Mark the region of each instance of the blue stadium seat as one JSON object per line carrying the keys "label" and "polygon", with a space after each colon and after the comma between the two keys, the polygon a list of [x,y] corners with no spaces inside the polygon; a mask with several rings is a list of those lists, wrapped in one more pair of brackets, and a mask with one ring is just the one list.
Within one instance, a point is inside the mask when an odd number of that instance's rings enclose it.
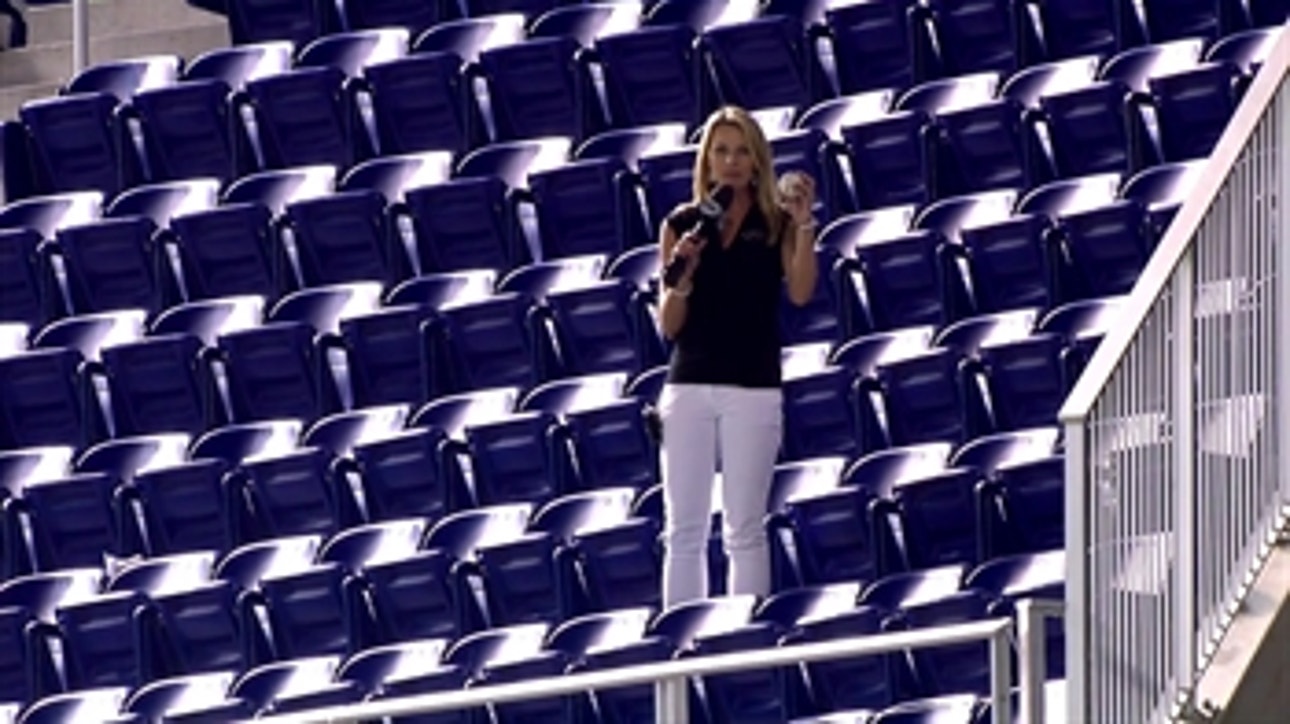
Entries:
{"label": "blue stadium seat", "polygon": [[935,198],[935,156],[929,116],[924,111],[899,109],[879,119],[843,127],[840,132],[851,163],[858,208],[862,210],[906,204],[926,204]]}
{"label": "blue stadium seat", "polygon": [[123,705],[123,710],[137,714],[147,720],[158,720],[170,716],[182,716],[183,712],[196,710],[209,711],[214,715],[235,718],[253,717],[255,713],[247,701],[237,699],[229,701],[226,696],[236,677],[236,671],[218,671],[209,673],[161,678],[149,682],[133,692]]}
{"label": "blue stadium seat", "polygon": [[366,93],[372,105],[373,125],[367,132],[376,139],[375,148],[383,155],[424,151],[447,151],[459,156],[480,143],[483,131],[479,127],[478,110],[472,110],[474,102],[460,72],[461,58],[451,52],[423,52],[390,62],[374,64],[365,70],[363,79],[355,84],[360,93]]}
{"label": "blue stadium seat", "polygon": [[234,45],[275,40],[287,40],[299,46],[336,29],[338,23],[334,15],[335,6],[322,5],[306,0],[233,0],[227,4],[230,38]]}
{"label": "blue stadium seat", "polygon": [[29,351],[0,361],[0,450],[45,445],[69,445],[81,450],[101,437],[103,423],[99,412],[94,405],[87,403],[80,368],[84,360],[79,353],[65,348]]}
{"label": "blue stadium seat", "polygon": [[527,389],[545,380],[543,357],[549,356],[548,345],[534,338],[533,329],[529,322],[530,302],[526,297],[512,293],[505,293],[477,302],[465,303],[442,310],[444,337],[430,362],[432,378],[448,380],[449,390],[460,391],[512,385]]}
{"label": "blue stadium seat", "polygon": [[805,108],[824,95],[814,88],[806,62],[805,35],[799,22],[787,16],[771,15],[740,23],[724,24],[704,30],[700,40],[700,50],[722,103],[738,105],[751,109],[778,107]]}
{"label": "blue stadium seat", "polygon": [[666,24],[598,38],[594,51],[603,68],[610,116],[614,127],[622,128],[669,122],[685,124],[689,128],[695,128],[701,122],[709,104],[709,93],[700,81],[697,54],[694,49],[695,31],[682,25]]}
{"label": "blue stadium seat", "polygon": [[861,416],[862,422],[872,419],[886,421],[880,424],[880,432],[869,439],[884,440],[889,445],[898,446],[937,441],[955,443],[966,442],[984,429],[983,410],[976,409],[965,391],[960,372],[962,358],[952,350],[936,348],[928,352],[880,364],[874,378],[863,385],[864,390],[874,389],[879,395],[869,397],[868,404],[881,408],[882,415],[875,408],[872,418]]}
{"label": "blue stadium seat", "polygon": [[520,12],[500,12],[498,13],[471,14],[441,22],[424,31],[414,42],[414,53],[449,53],[469,67],[478,63],[480,53],[490,48],[521,42],[526,38],[525,16]]}
{"label": "blue stadium seat", "polygon": [[1012,72],[1025,64],[1029,44],[1033,42],[1012,3],[1005,0],[974,0],[970,2],[947,2],[943,0],[933,0],[926,6],[935,38],[936,57],[939,73],[948,76],[984,71]]}
{"label": "blue stadium seat", "polygon": [[315,447],[306,447],[289,453],[242,462],[228,482],[235,541],[244,542],[286,536],[312,534],[331,535],[356,522],[356,510],[348,486],[336,480],[331,469],[332,458],[326,451]]}
{"label": "blue stadium seat", "polygon": [[339,191],[371,190],[380,194],[388,205],[403,201],[405,190],[448,181],[452,172],[452,154],[446,151],[425,151],[412,153],[389,155],[371,159],[358,165],[345,174],[338,186]]}
{"label": "blue stadium seat", "polygon": [[178,55],[158,54],[97,63],[79,72],[68,81],[61,92],[66,95],[81,93],[107,93],[121,102],[127,102],[135,93],[172,84],[179,80],[182,59]]}
{"label": "blue stadium seat", "polygon": [[1184,38],[1199,37],[1211,41],[1223,34],[1223,19],[1220,4],[1204,0],[1187,0],[1165,3],[1158,0],[1147,0],[1140,4],[1128,4],[1122,7],[1122,12],[1129,16],[1122,21],[1129,33],[1140,32],[1147,43],[1157,43]]}
{"label": "blue stadium seat", "polygon": [[89,362],[101,362],[101,352],[109,346],[140,340],[146,331],[146,316],[142,310],[125,309],[120,311],[80,315],[62,318],[47,325],[38,332],[32,342],[32,348],[50,348],[61,347],[76,350]]}
{"label": "blue stadium seat", "polygon": [[145,217],[106,218],[90,224],[62,229],[56,234],[56,247],[48,252],[59,256],[66,268],[66,288],[61,290],[75,312],[100,312],[127,309],[141,309],[153,315],[165,306],[162,283],[157,279],[154,240],[158,227]]}
{"label": "blue stadium seat", "polygon": [[584,47],[592,47],[597,39],[603,35],[632,31],[639,27],[642,17],[642,3],[587,3],[579,5],[556,5],[532,20],[529,34],[535,37],[571,37]]}
{"label": "blue stadium seat", "polygon": [[483,178],[458,178],[446,183],[406,191],[407,211],[415,236],[421,273],[492,269],[501,272],[514,268],[530,260],[530,255],[523,243],[513,200],[504,182],[496,177]]}
{"label": "blue stadium seat", "polygon": [[204,352],[199,339],[186,335],[152,337],[137,342],[112,346],[102,351],[103,372],[108,386],[114,431],[118,436],[181,431],[195,436],[223,420],[223,410],[213,391],[214,382],[203,359]]}
{"label": "blue stadium seat", "polygon": [[1025,339],[1030,335],[1037,322],[1040,309],[1021,307],[1002,312],[981,314],[966,318],[942,330],[934,339],[934,346],[947,347],[966,357],[976,358],[983,347],[1005,344]]}
{"label": "blue stadium seat", "polygon": [[473,473],[474,494],[478,503],[482,505],[523,502],[541,505],[573,488],[573,467],[567,446],[555,430],[555,417],[549,414],[535,411],[521,413],[496,421],[467,427],[465,435]]}
{"label": "blue stadium seat", "polygon": [[[249,135],[259,168],[275,169],[326,163],[345,170],[370,155],[366,140],[355,126],[350,98],[344,91],[345,75],[340,71],[329,67],[319,68],[299,68],[288,72],[256,79],[246,83],[246,103],[235,107]],[[248,124],[248,116],[254,116],[254,128]]]}
{"label": "blue stadium seat", "polygon": [[343,0],[340,4],[343,19],[346,27],[356,29],[372,29],[396,26],[405,28],[414,34],[418,33],[449,17],[449,13],[438,2],[422,0]]}
{"label": "blue stadium seat", "polygon": [[[32,703],[23,713],[19,720],[25,724],[54,724],[93,710],[99,716],[104,712],[117,713],[124,702],[129,691],[129,687],[119,686],[104,686],[63,693],[52,694]],[[130,722],[134,720],[127,718],[123,721]]]}
{"label": "blue stadium seat", "polygon": [[824,22],[829,33],[836,65],[837,86],[841,94],[889,88],[908,88],[923,80],[925,60],[921,56],[921,29],[911,19],[911,11],[915,5],[911,0],[892,0],[888,2],[835,4],[825,11]]}
{"label": "blue stadium seat", "polygon": [[294,55],[294,43],[288,40],[268,40],[268,41],[240,43],[207,51],[193,58],[185,67],[183,73],[184,80],[220,80],[232,90],[241,90],[249,80],[289,71],[292,66]]}
{"label": "blue stadium seat", "polygon": [[238,295],[258,295],[267,300],[274,300],[287,289],[288,278],[276,247],[276,236],[271,227],[271,210],[259,203],[229,203],[214,209],[185,215],[172,220],[171,227],[181,266],[183,285],[189,299],[201,300]]}
{"label": "blue stadium seat", "polygon": [[542,244],[542,259],[552,259],[591,253],[601,253],[613,256],[651,240],[637,198],[636,180],[624,163],[617,159],[587,159],[532,173],[529,178]]}
{"label": "blue stadium seat", "polygon": [[297,263],[300,285],[304,287],[362,281],[374,281],[389,285],[406,276],[408,263],[397,256],[397,250],[390,246],[385,211],[385,201],[379,193],[371,190],[340,191],[327,196],[294,202],[287,207],[285,217],[286,229],[281,238],[289,259]]}
{"label": "blue stadium seat", "polygon": [[876,713],[870,724],[971,724],[976,721],[977,697],[970,694],[955,694],[946,696],[916,700],[893,705]]}
{"label": "blue stadium seat", "polygon": [[1030,11],[1032,22],[1037,21],[1036,32],[1043,57],[1050,60],[1057,60],[1086,55],[1110,56],[1121,47],[1117,32],[1117,13],[1119,8],[1114,0],[1046,0],[1045,2],[1027,3],[1026,9]]}
{"label": "blue stadium seat", "polygon": [[123,131],[116,114],[117,99],[107,93],[84,93],[30,101],[20,108],[19,116],[30,133],[38,188],[46,193],[92,190],[111,196],[141,181],[137,163],[121,143]]}
{"label": "blue stadium seat", "polygon": [[580,47],[574,39],[567,37],[552,38],[531,38],[523,42],[491,48],[480,53],[480,66],[488,85],[491,110],[491,139],[509,140],[556,135],[563,135],[582,140],[605,127],[599,105],[594,99],[585,67],[576,61]]}
{"label": "blue stadium seat", "polygon": [[30,229],[7,228],[0,230],[0,262],[8,272],[0,280],[0,299],[4,299],[0,311],[0,318],[7,322],[16,322],[32,327],[40,326],[50,315],[50,305],[41,276],[38,251],[42,239],[39,233]]}
{"label": "blue stadium seat", "polygon": [[964,293],[958,272],[943,253],[947,240],[936,231],[922,229],[855,248],[855,262],[865,294],[865,330],[883,331],[924,324],[944,326],[962,315]]}
{"label": "blue stadium seat", "polygon": [[1159,126],[1160,157],[1166,162],[1184,161],[1209,156],[1240,101],[1241,93],[1240,79],[1236,67],[1225,63],[1209,62],[1187,71],[1153,77],[1148,83]]}
{"label": "blue stadium seat", "polygon": [[331,33],[313,40],[301,48],[297,56],[296,67],[330,67],[339,70],[349,77],[359,77],[368,66],[396,60],[407,54],[410,42],[409,33],[405,28],[382,28]]}
{"label": "blue stadium seat", "polygon": [[32,532],[29,540],[13,537],[9,554],[13,570],[21,572],[40,572],[80,566],[101,565],[104,554],[123,555],[117,512],[113,503],[113,493],[120,479],[111,473],[76,473],[57,480],[31,481],[19,498],[11,498],[6,508],[6,536],[17,536],[18,526],[29,526]]}

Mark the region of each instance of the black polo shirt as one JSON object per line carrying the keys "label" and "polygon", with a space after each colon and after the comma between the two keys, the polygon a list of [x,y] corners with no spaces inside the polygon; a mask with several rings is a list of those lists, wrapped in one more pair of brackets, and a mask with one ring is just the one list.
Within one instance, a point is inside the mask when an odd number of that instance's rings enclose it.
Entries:
{"label": "black polo shirt", "polygon": [[[779,315],[783,288],[782,239],[769,243],[770,223],[755,204],[747,212],[731,245],[723,250],[719,232],[711,233],[703,250],[687,303],[686,319],[674,342],[668,378],[671,383],[715,384],[758,388],[777,387],[781,384]],[[668,217],[667,222],[678,238],[695,227],[698,217],[697,210],[686,206]]]}

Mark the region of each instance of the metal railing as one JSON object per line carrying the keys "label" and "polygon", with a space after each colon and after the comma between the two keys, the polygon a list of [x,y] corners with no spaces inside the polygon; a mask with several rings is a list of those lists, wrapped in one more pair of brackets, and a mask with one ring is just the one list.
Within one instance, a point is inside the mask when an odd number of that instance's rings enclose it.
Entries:
{"label": "metal railing", "polygon": [[1070,721],[1138,723],[1177,719],[1189,710],[1192,687],[1208,663],[1290,509],[1290,94],[1286,80],[1290,59],[1290,32],[1283,31],[1211,156],[1202,179],[1180,209],[1131,294],[1120,323],[1107,335],[1061,411],[1066,441],[1067,489],[1067,678]]}
{"label": "metal railing", "polygon": [[[928,629],[879,634],[760,650],[697,657],[525,681],[318,709],[302,713],[271,716],[255,720],[256,724],[300,724],[319,722],[355,722],[379,718],[450,711],[571,695],[592,691],[655,683],[656,720],[668,724],[686,724],[689,720],[687,677],[725,674],[847,658],[981,642],[989,644],[991,723],[1011,724],[1012,673],[1011,668],[1013,622],[1007,618],[990,620]],[[1022,689],[1043,687],[1042,666],[1022,666]],[[1043,626],[1032,627],[1030,640],[1020,642],[1022,652],[1037,646],[1042,661]],[[1028,677],[1039,674],[1038,680]]]}

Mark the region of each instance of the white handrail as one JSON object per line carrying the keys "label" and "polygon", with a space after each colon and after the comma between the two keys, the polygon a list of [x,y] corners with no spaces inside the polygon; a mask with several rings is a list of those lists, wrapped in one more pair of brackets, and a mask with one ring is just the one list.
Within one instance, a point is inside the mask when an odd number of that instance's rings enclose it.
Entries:
{"label": "white handrail", "polygon": [[1165,288],[1175,268],[1190,247],[1207,213],[1257,126],[1257,122],[1271,103],[1290,67],[1290,21],[1282,27],[1277,41],[1241,101],[1205,165],[1205,170],[1173,219],[1121,309],[1120,318],[1107,332],[1060,409],[1058,416],[1063,425],[1081,423],[1087,416],[1130,346],[1156,300]]}
{"label": "white handrail", "polygon": [[656,719],[667,724],[686,724],[688,715],[684,685],[686,677],[731,673],[845,658],[886,654],[902,650],[931,648],[984,641],[989,643],[992,724],[1011,724],[1010,706],[1011,702],[1010,640],[1013,627],[1011,619],[990,620],[918,630],[869,635],[769,649],[704,656],[512,683],[317,709],[309,712],[271,716],[254,720],[254,724],[301,724],[321,722],[354,722],[376,718],[449,711],[487,705],[563,696],[588,691],[659,682]]}
{"label": "white handrail", "polygon": [[1047,675],[1047,620],[1051,618],[1064,618],[1065,606],[1062,601],[1043,599],[1022,599],[1016,603],[1019,650],[1018,660],[1020,700],[1019,705],[1020,721],[1029,724],[1045,724],[1044,686]]}
{"label": "white handrail", "polygon": [[73,63],[72,74],[74,76],[84,70],[89,65],[89,13],[88,0],[72,0],[72,59]]}

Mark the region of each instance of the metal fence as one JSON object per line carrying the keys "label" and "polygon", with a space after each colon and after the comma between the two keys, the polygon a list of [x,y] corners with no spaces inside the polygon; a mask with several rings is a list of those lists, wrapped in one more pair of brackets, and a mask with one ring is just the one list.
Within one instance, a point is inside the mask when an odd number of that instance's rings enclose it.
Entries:
{"label": "metal fence", "polygon": [[1070,721],[1138,723],[1177,719],[1191,707],[1190,692],[1211,657],[1290,510],[1290,146],[1290,92],[1286,80],[1290,57],[1290,34],[1284,29],[1208,162],[1203,178],[1180,210],[1130,296],[1122,322],[1106,338],[1061,412],[1067,444],[1067,669]]}
{"label": "metal fence", "polygon": [[[835,660],[974,643],[985,643],[990,665],[991,724],[1012,724],[1013,695],[1012,661],[1014,628],[1012,620],[1001,618],[941,627],[853,637],[767,649],[694,657],[503,684],[472,687],[455,691],[410,696],[266,717],[254,720],[260,724],[310,724],[318,722],[357,722],[389,717],[452,711],[580,694],[590,691],[655,684],[656,721],[667,724],[685,724],[690,720],[686,678],[796,665],[800,663]],[[1022,627],[1026,636],[1017,642],[1022,691],[1033,693],[1020,696],[1022,707],[1040,707],[1039,692],[1043,688],[1044,619],[1061,615],[1061,606],[1047,602],[1026,603],[1022,611]],[[1043,721],[1040,713],[1031,722]]]}

